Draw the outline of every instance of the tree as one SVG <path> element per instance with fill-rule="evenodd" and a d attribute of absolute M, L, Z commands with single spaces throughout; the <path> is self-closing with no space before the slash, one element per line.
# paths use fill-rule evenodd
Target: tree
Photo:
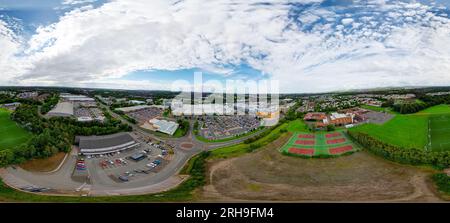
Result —
<path fill-rule="evenodd" d="M 327 125 L 326 128 L 327 131 L 334 131 L 335 130 L 335 126 L 330 124 L 331 125 Z"/>
<path fill-rule="evenodd" d="M 14 155 L 12 151 L 8 149 L 3 149 L 5 150 L 0 150 L 0 166 L 2 167 L 7 165 L 11 163 L 14 159 Z"/>

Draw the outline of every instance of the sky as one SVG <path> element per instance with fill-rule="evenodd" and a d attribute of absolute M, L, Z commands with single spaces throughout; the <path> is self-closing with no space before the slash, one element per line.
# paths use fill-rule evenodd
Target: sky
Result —
<path fill-rule="evenodd" d="M 218 81 L 222 83 L 228 80 L 255 81 L 267 80 L 278 81 L 280 93 L 310 93 L 386 87 L 417 86 L 437 86 L 450 85 L 450 1 L 444 0 L 212 0 L 0 0 L 0 85 L 15 86 L 57 86 L 155 90 L 173 90 L 175 83 L 193 83 L 194 72 L 202 72 L 204 81 Z"/>

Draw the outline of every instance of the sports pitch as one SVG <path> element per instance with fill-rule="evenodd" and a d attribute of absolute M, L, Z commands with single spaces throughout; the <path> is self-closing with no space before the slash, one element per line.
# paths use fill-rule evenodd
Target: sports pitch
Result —
<path fill-rule="evenodd" d="M 333 155 L 333 156 L 345 154 L 345 153 L 357 151 L 358 147 L 349 139 L 344 131 L 336 131 L 334 132 L 326 132 L 312 133 L 298 132 L 294 133 L 288 142 L 281 148 L 281 152 L 288 154 L 300 156 L 307 156 L 311 157 L 323 155 Z"/>
<path fill-rule="evenodd" d="M 429 136 L 428 144 L 428 148 L 432 151 L 450 151 L 450 115 L 446 114 L 448 115 L 436 115 L 430 116 L 429 121 L 429 129 L 428 138 Z"/>
<path fill-rule="evenodd" d="M 25 142 L 30 138 L 30 134 L 25 130 L 19 127 L 15 122 L 10 119 L 10 114 L 7 110 L 0 109 L 0 150 L 13 148 L 16 146 L 21 144 Z"/>

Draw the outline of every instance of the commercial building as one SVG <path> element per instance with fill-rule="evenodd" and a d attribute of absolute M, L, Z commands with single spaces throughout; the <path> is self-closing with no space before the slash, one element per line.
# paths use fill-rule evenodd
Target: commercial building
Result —
<path fill-rule="evenodd" d="M 88 96 L 82 95 L 75 95 L 67 93 L 61 93 L 60 95 L 60 99 L 61 97 L 63 101 L 72 102 L 95 102 L 95 99 L 87 97 Z"/>
<path fill-rule="evenodd" d="M 321 121 L 327 118 L 326 114 L 321 112 L 311 112 L 313 113 L 308 113 L 304 116 L 304 120 L 307 121 Z"/>
<path fill-rule="evenodd" d="M 5 104 L 0 106 L 1 107 L 9 110 L 12 111 L 17 110 L 15 109 L 21 105 L 22 104 L 18 102 L 14 102 L 14 103 Z"/>
<path fill-rule="evenodd" d="M 178 123 L 172 121 L 162 120 L 154 118 L 145 123 L 141 127 L 151 130 L 161 132 L 166 134 L 173 135 L 176 131 L 178 129 L 179 125 Z"/>
<path fill-rule="evenodd" d="M 51 111 L 47 113 L 47 116 L 52 117 L 70 117 L 74 115 L 74 106 L 72 102 L 59 102 L 56 106 L 56 107 L 51 110 Z"/>
<path fill-rule="evenodd" d="M 331 124 L 338 126 L 346 125 L 351 124 L 354 122 L 353 117 L 354 119 L 354 115 L 352 114 L 348 114 L 332 113 L 329 118 Z"/>
<path fill-rule="evenodd" d="M 23 92 L 21 93 L 20 93 L 16 96 L 19 98 L 23 99 L 27 99 L 34 98 L 38 96 L 38 92 Z"/>
<path fill-rule="evenodd" d="M 146 104 L 146 102 L 137 100 L 130 100 L 129 102 L 133 104 L 142 105 L 142 104 Z"/>
<path fill-rule="evenodd" d="M 78 143 L 81 153 L 85 155 L 93 155 L 111 153 L 120 151 L 136 147 L 140 145 L 130 134 L 126 133 L 117 133 L 117 134 L 102 136 L 76 136 L 76 143 Z"/>
<path fill-rule="evenodd" d="M 135 153 L 137 154 L 133 154 L 133 155 L 129 157 L 134 161 L 137 162 L 142 160 L 146 158 L 147 156 L 145 154 L 141 153 Z"/>
<path fill-rule="evenodd" d="M 117 108 L 116 110 L 124 112 L 124 113 L 136 111 L 144 109 L 151 108 L 151 106 L 145 105 L 137 105 L 139 106 L 125 107 L 121 108 Z"/>

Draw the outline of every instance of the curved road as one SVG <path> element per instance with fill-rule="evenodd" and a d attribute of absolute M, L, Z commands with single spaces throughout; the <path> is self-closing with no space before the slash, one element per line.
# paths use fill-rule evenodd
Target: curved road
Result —
<path fill-rule="evenodd" d="M 91 172 L 93 184 L 88 184 L 71 180 L 71 175 L 77 156 L 75 148 L 58 171 L 51 173 L 34 173 L 26 171 L 20 168 L 8 168 L 0 170 L 0 175 L 6 184 L 17 189 L 29 186 L 53 188 L 60 193 L 72 194 L 76 191 L 86 189 L 90 195 L 125 195 L 155 193 L 167 190 L 177 186 L 187 177 L 185 176 L 178 176 L 179 172 L 184 166 L 190 158 L 201 152 L 232 145 L 240 143 L 246 139 L 262 133 L 266 130 L 261 130 L 248 136 L 225 142 L 215 143 L 207 143 L 197 140 L 193 132 L 193 124 L 190 120 L 190 128 L 187 135 L 179 138 L 159 137 L 142 129 L 138 126 L 129 122 L 109 109 L 108 107 L 101 105 L 114 117 L 133 127 L 133 131 L 135 135 L 139 135 L 145 139 L 149 138 L 158 140 L 173 146 L 174 148 L 174 155 L 168 164 L 161 170 L 157 173 L 148 177 L 131 181 L 125 184 L 111 183 L 111 179 L 104 172 L 100 171 Z M 193 148 L 182 148 L 181 144 L 187 143 L 192 144 Z"/>

